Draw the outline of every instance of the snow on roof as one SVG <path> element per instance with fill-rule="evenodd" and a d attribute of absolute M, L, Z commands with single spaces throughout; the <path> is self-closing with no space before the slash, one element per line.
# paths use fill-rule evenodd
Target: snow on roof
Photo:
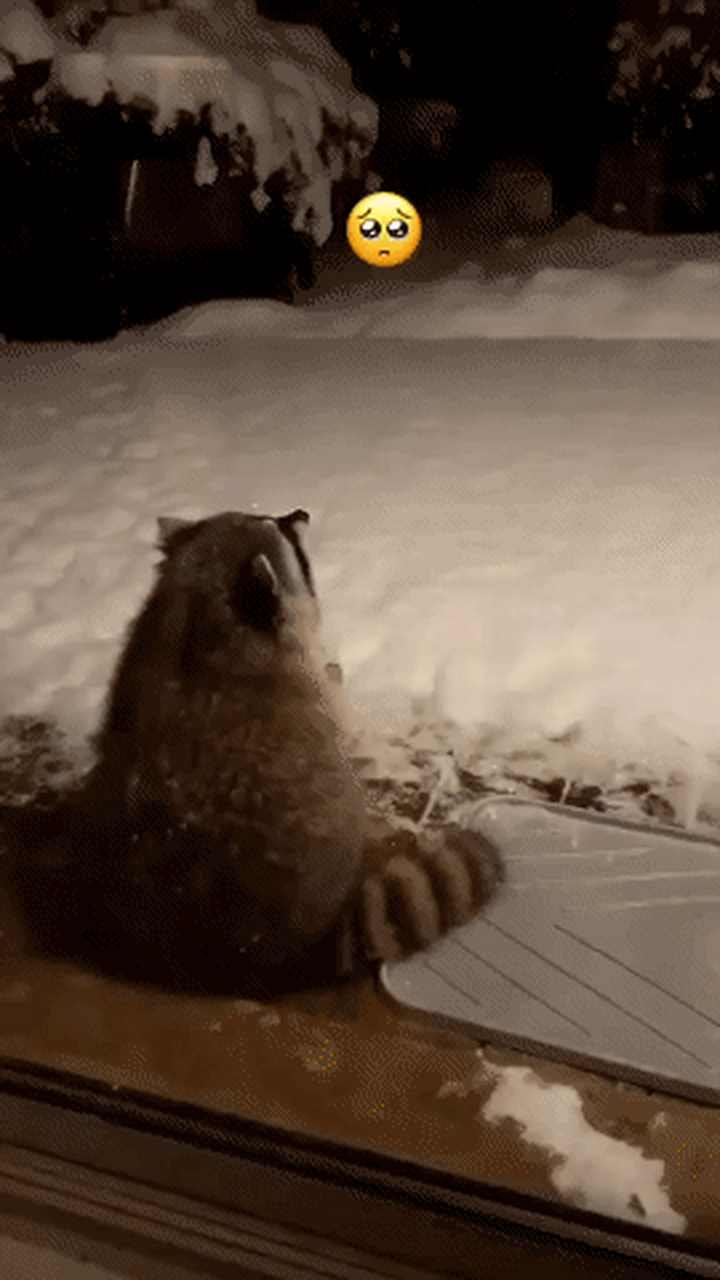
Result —
<path fill-rule="evenodd" d="M 54 57 L 53 80 L 72 96 L 97 106 L 111 90 L 122 104 L 148 100 L 156 108 L 152 127 L 159 134 L 173 126 L 182 111 L 198 116 L 203 106 L 210 105 L 212 130 L 222 136 L 244 127 L 254 142 L 257 186 L 252 198 L 260 209 L 268 202 L 263 187 L 271 174 L 282 169 L 302 178 L 294 195 L 293 228 L 307 231 L 321 245 L 332 231 L 331 186 L 370 152 L 377 136 L 378 114 L 376 104 L 354 90 L 350 68 L 323 33 L 314 27 L 269 22 L 256 14 L 254 0 L 181 0 L 174 8 L 130 17 L 111 17 L 84 51 L 53 33 L 28 0 L 0 0 L 0 47 L 22 61 Z M 340 142 L 326 137 L 328 121 L 339 131 Z"/>

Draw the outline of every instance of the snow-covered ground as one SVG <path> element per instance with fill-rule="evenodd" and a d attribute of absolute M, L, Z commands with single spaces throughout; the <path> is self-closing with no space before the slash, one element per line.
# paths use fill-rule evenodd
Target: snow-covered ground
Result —
<path fill-rule="evenodd" d="M 341 662 L 350 698 L 378 728 L 403 729 L 414 713 L 448 717 L 478 738 L 491 726 L 506 730 L 505 744 L 539 742 L 581 727 L 569 749 L 576 775 L 591 781 L 632 760 L 691 779 L 685 817 L 713 790 L 720 750 L 720 346 L 720 261 L 664 262 L 652 240 L 623 265 L 622 238 L 597 235 L 616 252 L 605 269 L 566 246 L 553 265 L 491 280 L 477 267 L 436 281 L 349 264 L 346 286 L 301 308 L 260 301 L 214 303 L 192 309 L 154 328 L 92 347 L 0 347 L 0 546 L 0 714 L 54 714 L 75 743 L 93 729 L 123 633 L 152 582 L 156 515 L 196 517 L 226 509 L 281 512 L 300 505 L 312 512 L 309 541 L 323 606 L 328 650 Z"/>

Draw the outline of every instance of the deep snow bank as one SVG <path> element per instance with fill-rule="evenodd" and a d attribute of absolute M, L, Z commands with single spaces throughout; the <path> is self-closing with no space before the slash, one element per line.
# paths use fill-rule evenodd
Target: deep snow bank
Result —
<path fill-rule="evenodd" d="M 0 711 L 55 713 L 77 738 L 92 730 L 124 631 L 152 580 L 156 515 L 196 517 L 225 509 L 282 511 L 301 504 L 311 511 L 310 549 L 316 566 L 331 656 L 340 658 L 352 698 L 381 724 L 400 730 L 414 715 L 451 718 L 470 743 L 521 750 L 536 745 L 558 771 L 590 780 L 611 778 L 615 763 L 685 777 L 687 814 L 716 786 L 720 748 L 720 695 L 716 657 L 720 612 L 720 409 L 720 268 L 714 263 L 661 266 L 649 259 L 604 271 L 545 269 L 531 277 L 489 282 L 479 272 L 425 286 L 383 276 L 384 297 L 372 299 L 371 278 L 343 301 L 298 309 L 267 302 L 211 304 L 190 310 L 148 332 L 89 349 L 65 347 L 59 353 L 4 347 L 0 479 Z"/>

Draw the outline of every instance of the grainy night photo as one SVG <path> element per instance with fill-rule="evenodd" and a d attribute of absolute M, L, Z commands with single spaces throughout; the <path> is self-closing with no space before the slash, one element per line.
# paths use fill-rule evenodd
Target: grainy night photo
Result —
<path fill-rule="evenodd" d="M 720 1057 L 720 523 L 720 0 L 601 0 L 524 5 L 455 0 L 433 7 L 393 0 L 0 0 L 0 1147 L 0 1273 L 4 1279 L 220 1276 L 577 1277 L 720 1272 Z"/>

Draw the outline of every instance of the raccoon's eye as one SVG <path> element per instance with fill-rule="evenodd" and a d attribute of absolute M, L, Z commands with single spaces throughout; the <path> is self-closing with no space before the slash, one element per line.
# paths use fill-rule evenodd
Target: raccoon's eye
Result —
<path fill-rule="evenodd" d="M 380 223 L 375 219 L 366 219 L 360 226 L 360 233 L 364 239 L 371 240 L 376 238 L 381 234 L 382 228 Z"/>

